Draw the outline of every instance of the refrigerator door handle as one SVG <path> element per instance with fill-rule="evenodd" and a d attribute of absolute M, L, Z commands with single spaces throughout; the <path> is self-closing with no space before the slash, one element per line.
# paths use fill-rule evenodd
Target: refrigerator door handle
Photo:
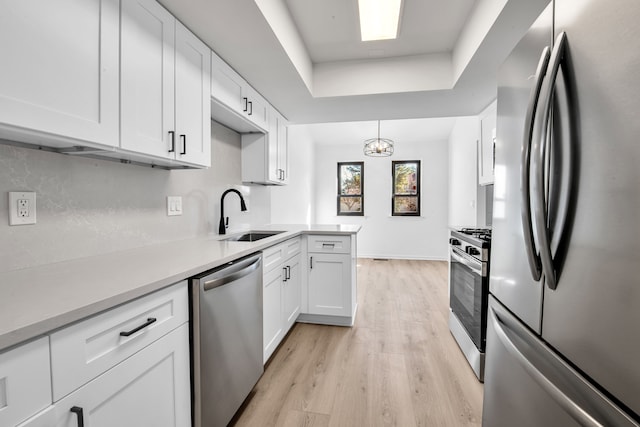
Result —
<path fill-rule="evenodd" d="M 566 44 L 566 32 L 561 32 L 557 38 L 549 61 L 547 85 L 543 88 L 541 96 L 542 104 L 542 119 L 539 123 L 540 129 L 540 137 L 536 140 L 532 149 L 532 166 L 534 173 L 534 217 L 536 228 L 536 235 L 539 246 L 542 268 L 547 286 L 554 291 L 557 286 L 557 276 L 551 251 L 551 244 L 549 236 L 547 199 L 545 189 L 545 154 L 548 148 L 550 122 L 555 84 L 563 57 Z"/>
<path fill-rule="evenodd" d="M 565 394 L 550 380 L 541 372 L 535 366 L 518 348 L 516 344 L 511 340 L 505 331 L 505 328 L 510 329 L 508 324 L 501 321 L 491 307 L 488 311 L 489 316 L 489 320 L 492 324 L 495 332 L 501 343 L 507 350 L 520 364 L 525 370 L 536 382 L 550 396 L 572 417 L 583 426 L 590 427 L 603 427 L 603 425 L 596 420 L 585 410 Z"/>
<path fill-rule="evenodd" d="M 546 45 L 542 52 L 536 71 L 535 78 L 535 82 L 531 90 L 525 118 L 525 125 L 522 146 L 521 171 L 521 212 L 523 232 L 527 257 L 532 277 L 536 281 L 540 280 L 542 269 L 540 258 L 536 251 L 533 234 L 533 228 L 531 216 L 530 191 L 530 182 L 531 148 L 535 117 L 542 86 L 550 58 L 550 48 Z"/>

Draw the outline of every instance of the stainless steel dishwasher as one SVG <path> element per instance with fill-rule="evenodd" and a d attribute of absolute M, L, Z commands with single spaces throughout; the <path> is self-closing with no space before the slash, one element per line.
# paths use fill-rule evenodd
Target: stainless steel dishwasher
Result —
<path fill-rule="evenodd" d="M 262 348 L 263 338 L 262 303 L 262 254 L 258 253 L 242 258 L 201 274 L 190 280 L 191 300 L 192 378 L 193 396 L 193 418 L 195 427 L 214 427 L 227 425 L 259 379 L 263 372 Z"/>

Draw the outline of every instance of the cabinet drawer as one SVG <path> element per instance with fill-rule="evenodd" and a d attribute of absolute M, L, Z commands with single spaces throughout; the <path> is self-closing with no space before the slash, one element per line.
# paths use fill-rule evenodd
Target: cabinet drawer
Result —
<path fill-rule="evenodd" d="M 321 253 L 350 253 L 351 247 L 351 239 L 349 235 L 338 236 L 334 235 L 308 235 L 308 252 Z"/>
<path fill-rule="evenodd" d="M 27 419 L 51 404 L 51 384 L 49 354 L 49 341 L 46 336 L 37 340 L 0 354 L 0 426 L 13 426 Z"/>
<path fill-rule="evenodd" d="M 187 285 L 185 281 L 123 305 L 56 332 L 50 336 L 53 397 L 54 402 L 58 400 L 135 353 L 180 325 L 188 321 L 188 302 Z M 125 337 L 120 333 L 131 334 Z"/>
<path fill-rule="evenodd" d="M 300 252 L 301 244 L 301 238 L 299 237 L 294 238 L 268 248 L 263 251 L 263 273 L 265 274 L 275 268 L 280 266 L 283 262 L 291 256 Z"/>

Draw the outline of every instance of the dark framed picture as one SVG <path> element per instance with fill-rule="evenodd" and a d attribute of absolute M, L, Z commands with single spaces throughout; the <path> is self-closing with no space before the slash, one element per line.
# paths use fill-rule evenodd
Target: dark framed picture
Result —
<path fill-rule="evenodd" d="M 410 161 L 392 161 L 392 216 L 420 216 L 421 203 L 420 196 L 420 160 L 414 160 Z"/>
<path fill-rule="evenodd" d="M 363 192 L 364 178 L 364 162 L 338 162 L 337 171 L 338 184 L 337 205 L 337 216 L 364 216 L 364 196 Z"/>

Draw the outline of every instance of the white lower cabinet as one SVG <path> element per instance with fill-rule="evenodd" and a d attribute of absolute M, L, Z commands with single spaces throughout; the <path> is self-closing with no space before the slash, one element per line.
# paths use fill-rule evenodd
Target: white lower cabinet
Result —
<path fill-rule="evenodd" d="M 284 336 L 284 332 L 282 318 L 282 271 L 279 269 L 275 269 L 263 275 L 263 362 L 267 361 Z"/>
<path fill-rule="evenodd" d="M 49 347 L 49 337 L 43 337 L 0 354 L 0 426 L 12 426 L 23 422 L 49 406 L 52 400 L 51 395 L 51 385 Z M 29 421 L 29 426 L 36 426 L 36 418 L 41 419 L 40 414 Z"/>
<path fill-rule="evenodd" d="M 191 425 L 188 305 L 187 283 L 184 281 L 79 322 L 51 334 L 51 371 L 55 418 L 55 427 L 104 426 L 132 427 L 143 426 L 166 427 L 187 427 Z"/>
<path fill-rule="evenodd" d="M 186 427 L 191 426 L 190 400 L 189 335 L 188 324 L 184 324 L 88 383 L 55 404 L 56 427 L 75 427 L 83 425 L 94 427 L 138 427 L 142 426 L 165 427 Z"/>
<path fill-rule="evenodd" d="M 351 307 L 350 272 L 350 267 L 351 261 L 348 254 L 338 254 L 310 253 L 309 260 L 310 269 L 308 285 L 309 307 L 308 313 L 312 314 L 341 316 L 349 316 Z"/>
<path fill-rule="evenodd" d="M 356 243 L 355 236 L 309 235 L 307 239 L 308 257 L 307 261 L 308 271 L 306 291 L 306 303 L 304 312 L 300 316 L 299 321 L 340 325 L 353 325 L 357 305 L 356 294 Z"/>
<path fill-rule="evenodd" d="M 266 249 L 263 253 L 264 264 L 263 275 L 263 359 L 265 363 L 273 353 L 296 320 L 300 312 L 301 302 L 301 269 L 300 238 L 298 237 Z"/>
<path fill-rule="evenodd" d="M 283 274 L 284 274 L 282 297 L 283 304 L 282 308 L 284 327 L 287 331 L 292 327 L 301 311 L 301 254 L 297 254 L 285 262 Z"/>

